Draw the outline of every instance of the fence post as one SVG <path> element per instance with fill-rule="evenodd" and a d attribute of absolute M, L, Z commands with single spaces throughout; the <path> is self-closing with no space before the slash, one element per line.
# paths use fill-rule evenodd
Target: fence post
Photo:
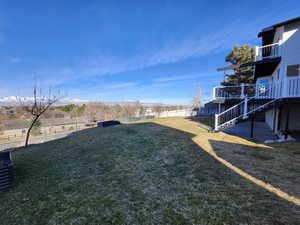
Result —
<path fill-rule="evenodd" d="M 218 120 L 219 114 L 215 114 L 215 129 L 213 130 L 218 131 Z"/>
<path fill-rule="evenodd" d="M 243 119 L 246 119 L 247 118 L 248 106 L 248 98 L 246 97 L 244 101 L 244 106 L 243 115 Z"/>

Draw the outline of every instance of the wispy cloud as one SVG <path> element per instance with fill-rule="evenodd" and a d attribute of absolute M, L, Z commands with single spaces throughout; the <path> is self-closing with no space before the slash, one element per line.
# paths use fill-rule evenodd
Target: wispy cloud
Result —
<path fill-rule="evenodd" d="M 134 71 L 160 65 L 180 62 L 192 58 L 213 54 L 230 48 L 234 45 L 240 43 L 247 43 L 256 40 L 257 27 L 261 27 L 263 23 L 260 19 L 245 24 L 240 22 L 235 22 L 221 29 L 216 29 L 216 31 L 212 33 L 207 33 L 199 36 L 191 34 L 180 41 L 172 42 L 166 42 L 162 47 L 149 51 L 137 52 L 133 55 L 123 58 L 119 58 L 101 54 L 96 57 L 92 57 L 84 60 L 76 64 L 58 68 L 51 68 L 38 70 L 38 73 L 45 77 L 49 77 L 52 73 L 53 75 L 59 77 L 59 80 L 54 78 L 52 82 L 58 82 L 62 83 L 71 79 L 79 79 L 83 77 L 90 77 L 116 74 L 124 72 Z"/>
<path fill-rule="evenodd" d="M 172 83 L 178 81 L 196 80 L 209 78 L 213 78 L 220 77 L 220 73 L 219 73 L 213 68 L 210 69 L 212 70 L 202 71 L 201 73 L 185 74 L 187 75 L 166 76 L 153 79 L 153 84 L 163 84 L 161 85 Z"/>
<path fill-rule="evenodd" d="M 139 70 L 147 68 L 161 65 L 181 62 L 188 59 L 199 57 L 206 58 L 204 57 L 230 49 L 233 45 L 238 44 L 250 43 L 254 44 L 258 41 L 256 35 L 259 29 L 281 20 L 286 19 L 282 14 L 278 13 L 279 8 L 276 12 L 270 12 L 259 17 L 254 16 L 252 20 L 248 22 L 236 20 L 230 24 L 223 24 L 219 27 L 215 27 L 214 31 L 200 34 L 192 32 L 181 37 L 181 39 L 172 40 L 171 37 L 165 39 L 158 45 L 150 49 L 145 47 L 143 51 L 138 51 L 133 54 L 122 57 L 116 57 L 111 55 L 101 54 L 76 61 L 72 64 L 65 64 L 64 66 L 56 67 L 49 66 L 48 68 L 35 68 L 34 73 L 44 83 L 48 85 L 61 85 L 68 84 L 71 80 L 90 79 L 95 78 L 96 81 L 99 76 L 104 76 Z M 204 77 L 206 75 L 202 73 L 196 76 L 193 74 L 157 78 L 153 80 L 151 85 L 152 91 L 154 86 L 160 88 L 176 81 L 190 80 L 195 78 Z M 134 89 L 140 88 L 144 84 L 139 84 L 132 82 L 117 83 L 107 84 L 105 88 L 108 93 L 113 92 L 108 89 L 120 89 L 128 87 L 136 87 Z M 17 58 L 11 61 L 16 63 L 21 61 Z M 24 88 L 24 82 L 15 82 L 22 84 L 22 91 Z M 91 87 L 85 92 L 92 92 Z M 142 89 L 140 93 L 145 93 Z"/>
<path fill-rule="evenodd" d="M 110 89 L 114 89 L 125 88 L 137 86 L 137 83 L 133 82 L 124 82 L 120 83 L 116 83 L 107 85 L 106 88 Z"/>
<path fill-rule="evenodd" d="M 198 75 L 183 75 L 179 76 L 172 76 L 157 78 L 153 80 L 154 82 L 161 83 L 175 81 L 180 81 L 194 79 L 200 76 Z"/>

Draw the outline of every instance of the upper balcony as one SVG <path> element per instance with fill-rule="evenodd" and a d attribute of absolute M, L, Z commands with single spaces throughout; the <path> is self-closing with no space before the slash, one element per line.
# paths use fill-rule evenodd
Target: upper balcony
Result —
<path fill-rule="evenodd" d="M 279 43 L 275 43 L 271 44 L 263 46 L 256 46 L 255 49 L 255 60 L 258 61 L 259 61 L 266 58 L 278 57 L 279 55 Z"/>

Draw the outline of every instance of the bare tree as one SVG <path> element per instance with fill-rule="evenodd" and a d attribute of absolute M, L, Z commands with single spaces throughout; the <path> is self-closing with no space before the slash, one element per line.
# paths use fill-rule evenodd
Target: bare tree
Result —
<path fill-rule="evenodd" d="M 192 105 L 192 106 L 194 109 L 198 109 L 198 111 L 201 107 L 202 103 L 202 89 L 200 85 L 199 84 L 196 88 L 195 94 L 193 98 Z"/>
<path fill-rule="evenodd" d="M 59 91 L 57 95 L 53 94 L 51 88 L 49 88 L 47 96 L 42 94 L 42 89 L 37 87 L 36 83 L 33 88 L 33 97 L 32 102 L 30 102 L 28 107 L 27 108 L 30 113 L 31 113 L 32 117 L 32 119 L 26 135 L 25 146 L 26 148 L 28 145 L 30 136 L 32 128 L 35 126 L 41 116 L 42 115 L 55 103 L 61 98 Z M 24 100 L 20 97 L 16 97 L 19 101 L 22 106 L 26 104 Z"/>

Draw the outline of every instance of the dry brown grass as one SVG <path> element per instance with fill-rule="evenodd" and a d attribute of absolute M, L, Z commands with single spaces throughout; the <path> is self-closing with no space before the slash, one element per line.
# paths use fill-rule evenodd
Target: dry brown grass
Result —
<path fill-rule="evenodd" d="M 296 172 L 298 172 L 298 166 L 300 162 L 299 158 L 295 159 L 293 154 L 289 154 L 283 151 L 290 151 L 287 147 L 291 148 L 288 143 L 270 146 L 268 146 L 248 141 L 235 136 L 228 135 L 223 133 L 209 135 L 192 138 L 202 149 L 206 151 L 225 166 L 229 168 L 244 178 L 280 197 L 300 207 L 300 180 Z M 291 149 L 297 150 L 298 143 L 293 147 L 297 147 Z M 291 163 L 287 167 L 287 162 Z M 279 175 L 282 179 L 277 179 Z M 288 171 L 292 168 L 292 171 Z"/>
<path fill-rule="evenodd" d="M 210 119 L 195 120 L 179 118 L 168 118 L 135 123 L 102 129 L 96 128 L 79 132 L 76 136 L 32 146 L 28 149 L 15 152 L 18 182 L 15 187 L 8 192 L 0 195 L 0 201 L 7 204 L 0 204 L 0 221 L 4 224 L 165 224 L 229 224 L 273 225 L 286 224 L 299 224 L 299 207 L 293 202 L 256 183 L 234 170 L 236 168 L 258 180 L 263 182 L 295 198 L 299 198 L 299 153 L 299 143 L 274 144 L 268 146 L 221 133 L 215 134 L 207 132 L 211 123 Z"/>

